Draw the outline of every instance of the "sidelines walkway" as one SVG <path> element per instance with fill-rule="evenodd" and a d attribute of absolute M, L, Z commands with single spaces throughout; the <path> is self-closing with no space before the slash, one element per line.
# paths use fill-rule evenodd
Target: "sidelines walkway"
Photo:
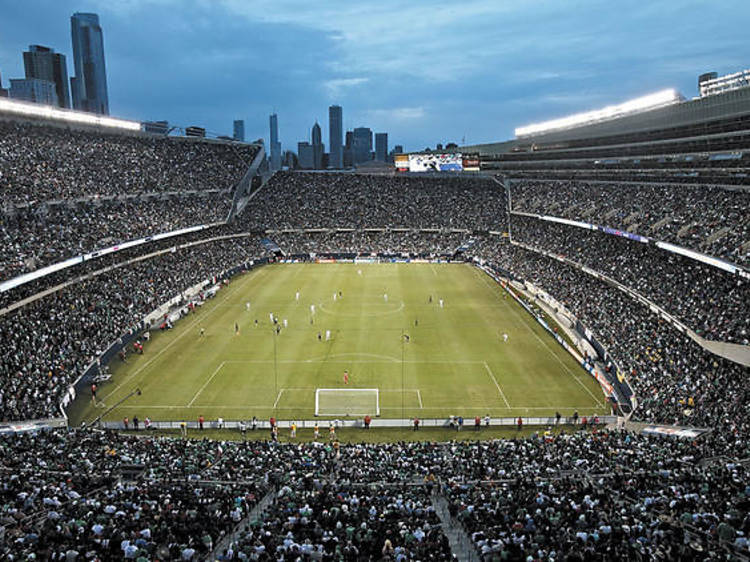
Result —
<path fill-rule="evenodd" d="M 264 512 L 267 508 L 274 500 L 276 492 L 276 488 L 272 488 L 256 505 L 245 518 L 244 518 L 237 524 L 232 532 L 228 533 L 217 542 L 209 558 L 210 561 L 216 561 L 218 556 L 224 553 L 236 539 L 239 534 L 246 531 L 254 521 L 263 518 Z"/>
<path fill-rule="evenodd" d="M 450 515 L 447 499 L 439 493 L 433 492 L 431 499 L 436 513 L 442 524 L 442 529 L 449 541 L 451 551 L 459 562 L 478 562 L 481 560 L 470 538 L 466 533 L 462 526 Z"/>

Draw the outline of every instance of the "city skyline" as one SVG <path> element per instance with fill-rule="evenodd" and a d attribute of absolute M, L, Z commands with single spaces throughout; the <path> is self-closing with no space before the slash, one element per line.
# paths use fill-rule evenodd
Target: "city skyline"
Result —
<path fill-rule="evenodd" d="M 476 143 L 512 139 L 514 127 L 610 105 L 672 86 L 689 97 L 697 95 L 697 76 L 707 71 L 726 73 L 746 69 L 743 17 L 750 14 L 747 3 L 730 0 L 719 4 L 627 1 L 615 8 L 604 2 L 585 0 L 572 9 L 566 4 L 468 0 L 462 3 L 436 1 L 428 8 L 392 2 L 314 6 L 289 0 L 250 6 L 237 0 L 223 0 L 208 4 L 192 1 L 159 0 L 115 3 L 93 0 L 87 5 L 46 0 L 30 0 L 22 4 L 7 3 L 0 26 L 0 69 L 7 88 L 9 79 L 23 76 L 21 53 L 31 45 L 49 46 L 73 61 L 68 20 L 80 8 L 99 13 L 107 34 L 105 48 L 111 115 L 142 121 L 167 120 L 176 126 L 200 125 L 215 134 L 231 134 L 232 119 L 245 120 L 247 141 L 268 137 L 268 114 L 280 115 L 281 143 L 288 149 L 307 134 L 314 119 L 325 127 L 324 110 L 334 104 L 347 108 L 342 131 L 364 126 L 383 132 L 410 150 L 454 142 Z"/>

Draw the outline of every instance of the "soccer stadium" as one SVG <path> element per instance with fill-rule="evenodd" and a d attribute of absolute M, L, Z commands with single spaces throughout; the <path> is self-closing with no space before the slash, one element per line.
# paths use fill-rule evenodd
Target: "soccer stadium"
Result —
<path fill-rule="evenodd" d="M 701 96 L 688 100 L 670 89 L 598 110 L 517 127 L 514 139 L 399 155 L 391 166 L 320 171 L 274 168 L 264 143 L 153 131 L 146 123 L 0 98 L 0 181 L 2 245 L 0 284 L 0 560 L 256 560 L 261 561 L 462 560 L 750 560 L 750 126 L 750 73 L 701 76 Z"/>

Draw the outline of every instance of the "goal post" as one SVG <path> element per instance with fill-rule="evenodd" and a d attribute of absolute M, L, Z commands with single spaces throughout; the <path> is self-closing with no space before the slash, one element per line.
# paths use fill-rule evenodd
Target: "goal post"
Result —
<path fill-rule="evenodd" d="M 315 416 L 349 416 L 380 415 L 379 400 L 379 389 L 341 388 L 317 388 L 315 395 Z"/>

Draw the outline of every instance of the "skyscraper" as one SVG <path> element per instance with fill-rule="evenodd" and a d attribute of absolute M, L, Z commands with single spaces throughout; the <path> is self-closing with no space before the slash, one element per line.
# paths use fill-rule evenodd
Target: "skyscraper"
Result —
<path fill-rule="evenodd" d="M 311 131 L 311 138 L 313 150 L 313 165 L 314 169 L 321 169 L 323 160 L 324 146 L 322 142 L 322 133 L 319 125 L 316 121 Z"/>
<path fill-rule="evenodd" d="M 333 105 L 329 107 L 329 150 L 330 152 L 329 167 L 339 169 L 344 168 L 343 151 L 343 122 L 342 107 L 337 105 Z"/>
<path fill-rule="evenodd" d="M 299 168 L 304 169 L 314 169 L 314 148 L 309 142 L 305 141 L 303 142 L 298 142 L 298 164 Z"/>
<path fill-rule="evenodd" d="M 54 83 L 46 80 L 36 79 L 33 78 L 29 79 L 11 79 L 10 97 L 14 99 L 47 105 L 58 105 L 58 101 Z"/>
<path fill-rule="evenodd" d="M 71 29 L 75 75 L 71 80 L 71 88 L 73 100 L 73 108 L 104 115 L 109 115 L 108 95 L 102 30 L 99 24 L 99 18 L 97 14 L 89 13 L 75 13 L 71 18 Z"/>
<path fill-rule="evenodd" d="M 244 120 L 234 120 L 233 125 L 233 139 L 242 142 L 246 141 L 245 140 L 245 127 Z"/>
<path fill-rule="evenodd" d="M 30 45 L 29 51 L 23 53 L 25 72 L 26 79 L 38 79 L 54 83 L 57 99 L 57 106 L 64 108 L 70 108 L 70 101 L 68 85 L 68 78 L 66 60 L 64 55 L 59 53 L 55 53 L 54 49 L 39 45 Z"/>
<path fill-rule="evenodd" d="M 372 143 L 372 133 L 371 129 L 364 127 L 354 128 L 353 135 L 353 163 L 356 164 L 369 161 L 371 159 Z"/>
<path fill-rule="evenodd" d="M 386 162 L 387 158 L 388 150 L 388 133 L 375 133 L 375 161 Z"/>
<path fill-rule="evenodd" d="M 2 79 L 0 75 L 0 97 L 8 97 L 9 94 L 7 89 L 4 89 L 2 86 Z"/>
<path fill-rule="evenodd" d="M 281 144 L 278 140 L 278 118 L 276 113 L 270 115 L 269 121 L 270 129 L 270 166 L 271 170 L 279 170 L 281 167 Z"/>

